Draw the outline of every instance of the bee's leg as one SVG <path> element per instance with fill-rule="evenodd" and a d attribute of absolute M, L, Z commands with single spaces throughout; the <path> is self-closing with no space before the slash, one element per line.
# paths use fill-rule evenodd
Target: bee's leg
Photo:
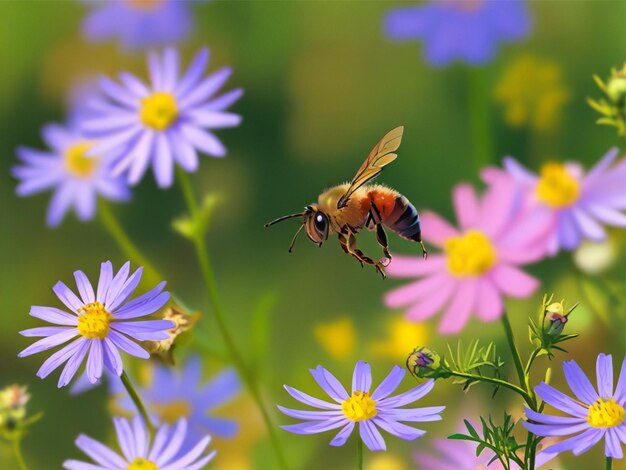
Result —
<path fill-rule="evenodd" d="M 362 268 L 363 266 L 363 261 L 354 253 L 349 250 L 348 245 L 348 240 L 347 233 L 340 232 L 338 235 L 340 245 L 344 252 L 349 255 L 352 256 L 360 262 L 361 266 Z"/>
<path fill-rule="evenodd" d="M 355 234 L 349 231 L 348 236 L 348 243 L 347 247 L 350 253 L 362 262 L 370 265 L 374 265 L 383 278 L 386 278 L 384 267 L 380 262 L 376 261 L 369 257 L 364 254 L 361 250 L 357 248 L 357 244 Z"/>
<path fill-rule="evenodd" d="M 388 242 L 386 234 L 382 224 L 378 224 L 376 227 L 376 234 L 378 243 L 381 245 L 385 258 L 381 262 L 385 267 L 390 263 L 392 259 L 392 255 L 390 253 L 388 249 Z"/>
<path fill-rule="evenodd" d="M 382 246 L 385 259 L 380 262 L 386 267 L 391 261 L 392 257 L 388 249 L 388 242 L 387 238 L 386 233 L 382 224 L 382 218 L 379 210 L 372 199 L 371 204 L 372 209 L 369 213 L 369 220 L 373 221 L 375 225 L 376 229 L 377 242 Z"/>

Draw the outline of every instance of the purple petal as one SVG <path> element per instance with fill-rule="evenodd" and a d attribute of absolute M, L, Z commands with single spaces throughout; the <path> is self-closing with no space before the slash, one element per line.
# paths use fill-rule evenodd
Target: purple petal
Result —
<path fill-rule="evenodd" d="M 229 67 L 225 67 L 211 75 L 198 85 L 194 87 L 190 93 L 180 99 L 179 108 L 185 110 L 190 108 L 206 100 L 216 93 L 226 82 L 232 73 L 232 69 Z"/>
<path fill-rule="evenodd" d="M 209 51 L 207 48 L 203 48 L 197 53 L 182 79 L 180 80 L 176 89 L 176 95 L 181 99 L 185 97 L 186 93 L 196 85 L 201 78 L 206 68 L 209 57 Z"/>
<path fill-rule="evenodd" d="M 192 125 L 180 125 L 180 133 L 197 149 L 209 155 L 216 157 L 222 157 L 226 155 L 227 151 L 223 144 L 213 134 Z"/>
<path fill-rule="evenodd" d="M 386 446 L 385 442 L 380 433 L 372 421 L 369 420 L 359 421 L 359 429 L 361 438 L 370 451 L 382 451 L 386 450 Z"/>
<path fill-rule="evenodd" d="M 114 416 L 113 421 L 117 436 L 118 443 L 127 461 L 132 462 L 134 458 L 138 455 L 135 446 L 135 439 L 129 422 L 123 418 L 115 418 Z"/>
<path fill-rule="evenodd" d="M 76 326 L 78 321 L 76 316 L 52 307 L 36 306 L 32 306 L 29 313 L 32 316 L 54 324 L 61 325 Z"/>
<path fill-rule="evenodd" d="M 444 410 L 445 406 L 428 407 L 404 409 L 388 409 L 384 406 L 380 406 L 379 415 L 389 420 L 409 422 L 423 422 L 438 421 L 442 419 L 440 415 Z"/>
<path fill-rule="evenodd" d="M 114 302 L 122 289 L 128 278 L 130 270 L 130 260 L 123 264 L 123 265 L 118 272 L 113 278 L 110 284 L 104 301 L 104 305 L 108 308 L 110 304 Z"/>
<path fill-rule="evenodd" d="M 149 299 L 150 300 L 143 299 L 144 296 L 139 297 L 128 303 L 115 313 L 115 318 L 119 320 L 125 320 L 148 315 L 153 313 L 165 305 L 169 299 L 170 295 L 168 292 L 162 292 L 156 296 Z M 135 303 L 134 302 L 138 300 L 143 300 Z"/>
<path fill-rule="evenodd" d="M 298 419 L 316 421 L 325 421 L 329 419 L 339 417 L 344 415 L 341 411 L 320 411 L 296 410 L 277 405 L 278 409 L 286 415 Z"/>
<path fill-rule="evenodd" d="M 217 407 L 233 399 L 241 390 L 241 382 L 238 375 L 235 370 L 230 368 L 224 370 L 213 378 L 200 392 L 202 408 L 206 410 Z M 191 382 L 186 380 L 187 384 L 198 383 L 198 381 Z"/>
<path fill-rule="evenodd" d="M 111 330 L 110 330 L 108 334 L 108 339 L 110 339 L 113 343 L 117 347 L 130 355 L 144 359 L 148 359 L 151 355 L 137 344 L 127 338 L 123 335 Z"/>
<path fill-rule="evenodd" d="M 542 383 L 535 388 L 535 391 L 539 397 L 547 403 L 554 407 L 571 415 L 586 419 L 588 412 L 587 408 L 583 406 L 566 395 L 549 385 Z"/>
<path fill-rule="evenodd" d="M 337 447 L 344 445 L 347 440 L 351 434 L 354 428 L 355 424 L 352 420 L 339 431 L 331 441 L 329 445 Z"/>
<path fill-rule="evenodd" d="M 174 162 L 172 149 L 167 137 L 164 133 L 159 133 L 156 138 L 155 149 L 155 156 L 152 162 L 157 185 L 161 188 L 166 188 L 172 185 L 173 179 Z"/>
<path fill-rule="evenodd" d="M 328 371 L 320 365 L 315 369 L 310 369 L 310 371 L 316 381 L 320 386 L 331 398 L 339 403 L 341 403 L 350 397 L 349 396 L 342 384 Z"/>
<path fill-rule="evenodd" d="M 340 417 L 330 419 L 323 421 L 318 421 L 306 422 L 290 425 L 285 425 L 279 426 L 285 430 L 297 434 L 312 434 L 319 433 L 338 428 L 350 421 L 345 416 L 341 415 Z"/>
<path fill-rule="evenodd" d="M 601 398 L 606 398 L 613 397 L 613 378 L 612 355 L 606 355 L 602 353 L 598 355 L 596 368 L 598 392 Z"/>
<path fill-rule="evenodd" d="M 60 376 L 58 383 L 58 388 L 65 386 L 72 380 L 83 361 L 87 352 L 92 341 L 87 340 L 84 338 L 80 338 L 84 340 L 80 345 L 79 349 L 74 353 L 65 366 Z"/>
<path fill-rule="evenodd" d="M 430 379 L 422 384 L 408 391 L 394 397 L 384 399 L 379 401 L 379 406 L 382 407 L 391 408 L 400 407 L 416 401 L 424 396 L 431 391 L 434 386 L 434 379 Z"/>
<path fill-rule="evenodd" d="M 149 441 L 150 437 L 144 424 L 143 418 L 138 415 L 132 419 L 132 424 L 133 432 L 135 439 L 135 445 L 138 456 L 146 456 L 148 452 Z M 185 429 L 182 434 L 185 435 L 187 429 Z"/>
<path fill-rule="evenodd" d="M 99 280 L 97 288 L 96 300 L 104 304 L 107 294 L 113 275 L 113 269 L 112 264 L 109 260 L 105 262 L 101 263 L 101 267 Z"/>
<path fill-rule="evenodd" d="M 198 442 L 191 450 L 182 456 L 176 459 L 175 463 L 171 463 L 168 467 L 164 467 L 164 470 L 184 469 L 187 470 L 191 464 L 195 462 L 198 457 L 203 453 L 209 444 L 211 440 L 211 436 L 206 436 Z"/>
<path fill-rule="evenodd" d="M 144 98 L 150 93 L 146 85 L 139 79 L 134 75 L 130 73 L 126 72 L 121 72 L 119 77 L 129 91 L 138 99 Z"/>
<path fill-rule="evenodd" d="M 187 117 L 191 120 L 194 125 L 205 128 L 214 129 L 234 127 L 239 125 L 242 120 L 241 116 L 233 113 L 227 112 L 196 110 L 187 113 Z"/>
<path fill-rule="evenodd" d="M 193 172 L 197 170 L 199 162 L 198 161 L 198 157 L 196 151 L 192 145 L 185 139 L 177 128 L 174 127 L 167 133 L 170 145 L 174 152 L 174 156 L 179 165 L 187 172 Z"/>
<path fill-rule="evenodd" d="M 117 331 L 125 334 L 137 340 L 144 341 L 158 341 L 168 339 L 171 335 L 166 331 L 175 327 L 175 323 L 165 320 L 150 320 L 152 321 L 128 322 L 112 322 L 111 327 Z M 161 325 L 156 328 L 155 325 Z"/>
<path fill-rule="evenodd" d="M 106 76 L 102 76 L 99 81 L 100 87 L 107 96 L 114 101 L 131 109 L 135 109 L 139 104 L 139 100 L 131 94 L 128 90 Z"/>
<path fill-rule="evenodd" d="M 598 161 L 587 174 L 585 180 L 587 184 L 591 183 L 594 180 L 602 175 L 610 166 L 619 154 L 619 148 L 613 147 Z"/>
<path fill-rule="evenodd" d="M 310 406 L 323 409 L 334 410 L 341 410 L 341 405 L 336 404 L 315 398 L 305 393 L 291 387 L 284 385 L 284 387 L 289 394 L 295 399 L 301 402 Z"/>
<path fill-rule="evenodd" d="M 208 110 L 217 111 L 221 111 L 229 107 L 240 98 L 243 94 L 243 89 L 239 88 L 225 93 L 215 98 L 204 105 L 203 105 L 201 109 Z"/>
<path fill-rule="evenodd" d="M 352 388 L 353 393 L 357 391 L 365 392 L 369 392 L 372 382 L 371 369 L 370 364 L 359 360 L 356 365 L 353 373 Z"/>
<path fill-rule="evenodd" d="M 53 290 L 59 299 L 68 308 L 78 314 L 79 309 L 84 306 L 80 300 L 63 282 L 59 281 L 53 288 Z"/>
<path fill-rule="evenodd" d="M 565 361 L 563 364 L 564 373 L 569 386 L 572 391 L 580 401 L 589 405 L 594 403 L 599 397 L 597 393 L 588 379 L 585 374 L 575 361 Z"/>
<path fill-rule="evenodd" d="M 528 419 L 544 424 L 554 424 L 567 425 L 580 423 L 586 420 L 583 418 L 570 417 L 554 416 L 546 414 L 534 412 L 534 411 L 530 409 L 525 407 L 525 413 Z"/>
<path fill-rule="evenodd" d="M 180 449 L 185 437 L 187 429 L 187 423 L 185 419 L 179 420 L 167 445 L 160 455 L 156 459 L 156 463 L 160 465 L 166 464 L 171 459 L 177 455 Z"/>
<path fill-rule="evenodd" d="M 71 357 L 87 340 L 84 338 L 79 338 L 53 354 L 42 364 L 36 375 L 42 379 L 46 377 Z"/>
<path fill-rule="evenodd" d="M 175 88 L 178 77 L 179 59 L 177 51 L 171 47 L 165 49 L 163 56 L 163 77 L 162 90 L 168 92 L 173 92 Z"/>
<path fill-rule="evenodd" d="M 110 312 L 114 312 L 116 308 L 127 300 L 134 291 L 139 283 L 143 272 L 143 267 L 139 267 L 127 280 L 122 287 L 120 291 L 116 296 L 114 300 L 110 304 L 106 305 Z"/>
<path fill-rule="evenodd" d="M 605 437 L 605 456 L 620 459 L 624 458 L 623 457 L 623 453 L 618 436 L 614 427 L 607 430 Z"/>
<path fill-rule="evenodd" d="M 86 371 L 88 379 L 92 384 L 97 382 L 101 378 L 102 374 L 103 366 L 103 348 L 101 340 L 91 340 L 91 347 L 88 358 L 87 363 Z"/>
<path fill-rule="evenodd" d="M 17 357 L 26 357 L 33 354 L 47 350 L 60 345 L 79 335 L 77 328 L 68 328 L 63 331 L 37 341 L 19 353 Z"/>
<path fill-rule="evenodd" d="M 425 431 L 414 428 L 381 416 L 377 416 L 372 419 L 373 423 L 389 433 L 405 440 L 413 440 L 422 436 L 427 432 Z"/>
<path fill-rule="evenodd" d="M 50 202 L 46 218 L 46 224 L 51 227 L 56 227 L 60 224 L 75 198 L 75 184 L 66 184 L 61 185 L 54 193 L 50 201 Z"/>
<path fill-rule="evenodd" d="M 626 405 L 626 357 L 624 357 L 621 368 L 619 376 L 617 385 L 615 391 L 614 397 L 617 402 L 623 405 Z"/>
<path fill-rule="evenodd" d="M 375 390 L 371 396 L 373 400 L 377 401 L 385 398 L 395 391 L 401 382 L 405 375 L 406 371 L 404 368 L 398 366 L 394 366 L 390 373 L 386 377 Z"/>
<path fill-rule="evenodd" d="M 577 433 L 589 428 L 590 426 L 586 421 L 568 425 L 560 424 L 550 425 L 536 424 L 525 421 L 522 423 L 526 429 L 535 434 L 541 436 L 563 436 Z"/>
<path fill-rule="evenodd" d="M 85 435 L 80 435 L 75 442 L 76 446 L 97 463 L 106 467 L 115 468 L 124 468 L 127 466 L 127 462 L 116 453 L 101 443 Z"/>
<path fill-rule="evenodd" d="M 34 328 L 28 329 L 18 332 L 23 336 L 28 337 L 47 337 L 55 335 L 69 330 L 74 328 L 62 327 L 38 327 Z"/>
<path fill-rule="evenodd" d="M 95 299 L 93 288 L 86 275 L 82 271 L 78 270 L 74 272 L 74 275 L 79 293 L 82 299 L 82 303 L 85 304 L 94 303 Z"/>
<path fill-rule="evenodd" d="M 110 371 L 115 375 L 120 376 L 123 370 L 123 364 L 119 352 L 111 340 L 105 337 L 104 342 L 104 346 L 103 350 L 104 354 L 104 361 Z"/>

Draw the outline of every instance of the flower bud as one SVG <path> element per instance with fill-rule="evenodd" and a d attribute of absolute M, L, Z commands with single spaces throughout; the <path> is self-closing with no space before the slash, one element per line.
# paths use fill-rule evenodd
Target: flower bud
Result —
<path fill-rule="evenodd" d="M 26 405 L 30 398 L 30 396 L 27 392 L 27 387 L 14 384 L 0 390 L 0 426 L 12 426 L 17 422 L 23 420 L 26 414 Z"/>
<path fill-rule="evenodd" d="M 424 347 L 416 347 L 407 360 L 406 365 L 410 372 L 417 377 L 422 378 L 431 376 L 439 369 L 441 360 L 438 354 Z"/>
<path fill-rule="evenodd" d="M 163 316 L 163 320 L 168 320 L 174 323 L 175 327 L 167 331 L 169 335 L 167 339 L 156 341 L 146 341 L 145 345 L 151 354 L 170 364 L 174 364 L 173 351 L 174 342 L 178 336 L 192 327 L 196 320 L 183 312 L 183 311 L 175 307 L 168 307 Z"/>

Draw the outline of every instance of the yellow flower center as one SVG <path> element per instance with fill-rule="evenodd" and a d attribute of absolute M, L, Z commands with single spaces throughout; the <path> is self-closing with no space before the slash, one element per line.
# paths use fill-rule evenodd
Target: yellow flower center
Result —
<path fill-rule="evenodd" d="M 67 148 L 64 157 L 64 162 L 67 170 L 76 177 L 89 177 L 93 172 L 97 163 L 97 158 L 87 156 L 86 154 L 93 145 L 93 143 L 88 141 L 81 141 Z"/>
<path fill-rule="evenodd" d="M 624 408 L 615 401 L 615 399 L 611 398 L 607 400 L 600 398 L 594 402 L 594 404 L 589 407 L 587 421 L 592 427 L 599 428 L 608 428 L 617 426 L 623 423 L 625 414 Z"/>
<path fill-rule="evenodd" d="M 164 404 L 156 403 L 151 406 L 159 416 L 163 422 L 170 424 L 176 423 L 181 418 L 191 416 L 191 407 L 189 403 L 183 400 L 176 400 Z"/>
<path fill-rule="evenodd" d="M 143 458 L 139 457 L 134 459 L 132 463 L 125 470 L 159 470 L 158 466 L 153 462 Z"/>
<path fill-rule="evenodd" d="M 557 208 L 566 207 L 571 205 L 578 200 L 580 193 L 580 186 L 578 181 L 571 175 L 563 164 L 552 162 L 542 165 L 540 172 L 540 178 L 535 189 L 537 198 L 549 206 Z"/>
<path fill-rule="evenodd" d="M 445 242 L 444 249 L 446 254 L 447 266 L 449 272 L 454 275 L 459 277 L 474 276 L 480 276 L 489 270 L 497 261 L 497 253 L 487 235 L 477 230 L 472 229 L 462 235 L 448 238 Z"/>
<path fill-rule="evenodd" d="M 126 0 L 131 7 L 142 10 L 150 10 L 154 9 L 163 3 L 163 0 Z"/>
<path fill-rule="evenodd" d="M 97 301 L 84 306 L 79 309 L 78 324 L 78 332 L 84 337 L 90 339 L 104 339 L 108 334 L 110 323 L 113 317 L 109 312 L 105 310 L 104 305 Z"/>
<path fill-rule="evenodd" d="M 342 403 L 342 411 L 347 418 L 353 421 L 358 421 L 370 419 L 377 415 L 376 402 L 370 396 L 368 392 L 356 391 Z"/>
<path fill-rule="evenodd" d="M 147 126 L 158 131 L 162 131 L 166 129 L 174 123 L 178 116 L 178 109 L 176 101 L 172 94 L 164 92 L 156 92 L 141 100 L 140 120 Z"/>

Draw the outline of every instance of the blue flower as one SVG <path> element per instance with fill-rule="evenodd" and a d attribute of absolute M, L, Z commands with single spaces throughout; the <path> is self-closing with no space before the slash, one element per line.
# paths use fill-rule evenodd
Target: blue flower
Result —
<path fill-rule="evenodd" d="M 93 218 L 96 211 L 97 194 L 113 201 L 130 199 L 130 192 L 122 178 L 112 176 L 109 160 L 105 159 L 100 155 L 88 156 L 88 151 L 94 147 L 95 141 L 88 138 L 73 126 L 66 127 L 56 124 L 50 124 L 43 127 L 42 132 L 43 139 L 51 150 L 43 151 L 22 147 L 16 149 L 21 164 L 12 168 L 12 174 L 20 181 L 15 192 L 20 196 L 29 196 L 50 189 L 55 190 L 49 205 L 46 222 L 52 228 L 59 225 L 69 210 L 73 207 L 80 220 L 85 221 Z"/>
<path fill-rule="evenodd" d="M 90 151 L 95 154 L 122 154 L 116 159 L 113 169 L 114 174 L 126 173 L 129 184 L 138 184 L 151 163 L 159 187 L 168 187 L 172 184 L 174 166 L 177 162 L 185 171 L 194 172 L 198 166 L 198 151 L 217 157 L 223 157 L 227 150 L 210 130 L 237 126 L 241 120 L 240 116 L 226 111 L 242 94 L 242 89 L 236 89 L 215 97 L 230 75 L 231 69 L 226 67 L 203 79 L 203 75 L 209 59 L 209 52 L 206 48 L 199 52 L 185 73 L 179 77 L 179 56 L 176 50 L 167 48 L 161 57 L 154 53 L 149 54 L 148 61 L 151 84 L 147 85 L 129 73 L 120 74 L 121 85 L 106 77 L 101 80 L 102 91 L 106 95 L 104 99 L 96 98 L 92 100 L 89 107 L 93 110 L 93 116 L 85 120 L 83 127 L 85 131 L 99 139 L 99 143 Z"/>
<path fill-rule="evenodd" d="M 386 17 L 384 27 L 386 34 L 390 39 L 399 41 L 420 40 L 424 41 L 424 53 L 427 62 L 434 66 L 444 66 L 455 60 L 477 65 L 484 64 L 492 60 L 501 42 L 522 40 L 530 33 L 531 21 L 526 9 L 525 3 L 521 0 L 440 0 L 428 2 L 424 5 L 394 9 Z"/>
<path fill-rule="evenodd" d="M 129 261 L 114 275 L 111 261 L 101 263 L 100 276 L 96 291 L 83 271 L 75 271 L 74 275 L 80 298 L 60 280 L 52 289 L 69 312 L 52 307 L 31 306 L 30 315 L 56 325 L 28 329 L 20 332 L 25 337 L 43 337 L 19 353 L 18 357 L 25 357 L 63 345 L 44 362 L 37 374 L 42 379 L 65 363 L 57 387 L 68 385 L 85 359 L 86 373 L 90 382 L 94 383 L 102 377 L 104 365 L 112 373 L 120 377 L 123 371 L 123 365 L 119 350 L 146 360 L 151 355 L 134 341 L 161 340 L 168 338 L 168 330 L 174 327 L 174 323 L 166 320 L 154 320 L 132 321 L 138 318 L 153 314 L 169 300 L 169 293 L 162 291 L 166 282 L 160 283 L 152 290 L 130 301 L 130 297 L 138 285 L 143 271 L 141 267 L 131 274 Z"/>
<path fill-rule="evenodd" d="M 84 33 L 88 39 L 94 42 L 100 42 L 117 37 L 123 49 L 134 50 L 161 45 L 174 44 L 186 38 L 192 29 L 193 23 L 192 16 L 189 10 L 190 1 L 168 0 L 89 0 L 88 4 L 92 5 L 92 10 L 85 19 L 83 26 Z"/>
<path fill-rule="evenodd" d="M 226 369 L 213 378 L 207 383 L 202 384 L 202 365 L 199 358 L 194 357 L 189 359 L 181 371 L 166 366 L 158 365 L 153 367 L 153 377 L 149 386 L 144 388 L 138 386 L 138 391 L 150 415 L 155 422 L 172 424 L 180 418 L 185 418 L 189 426 L 187 438 L 183 446 L 183 450 L 187 449 L 195 442 L 207 433 L 224 438 L 231 438 L 238 432 L 238 424 L 232 420 L 209 415 L 213 410 L 232 400 L 240 393 L 241 385 L 236 372 L 232 369 Z M 127 410 L 133 412 L 137 410 L 126 394 L 120 394 L 118 405 Z"/>

